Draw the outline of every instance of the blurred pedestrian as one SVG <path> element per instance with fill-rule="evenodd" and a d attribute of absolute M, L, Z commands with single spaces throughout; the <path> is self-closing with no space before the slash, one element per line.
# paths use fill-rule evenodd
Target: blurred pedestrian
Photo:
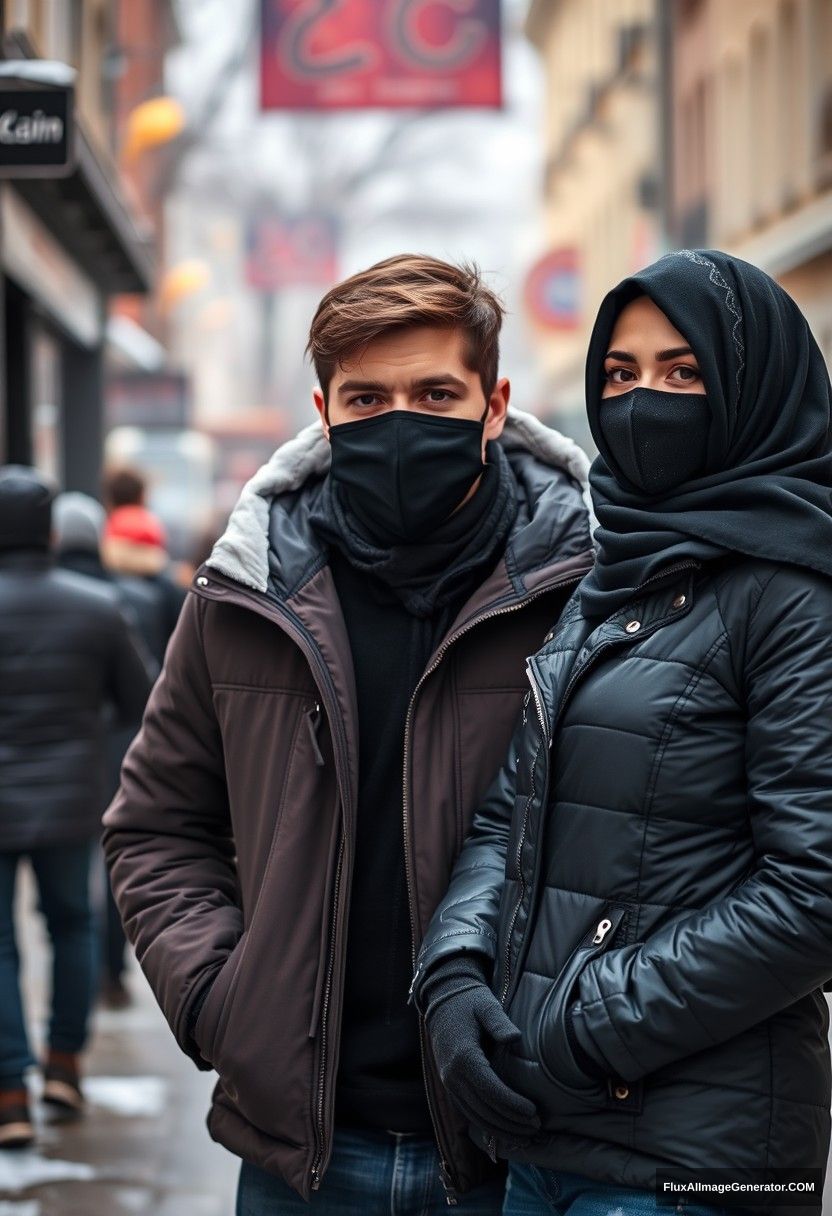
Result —
<path fill-rule="evenodd" d="M 604 299 L 592 333 L 586 367 L 587 412 L 599 453 L 589 478 L 599 520 L 597 558 L 543 649 L 529 661 L 530 705 L 515 734 L 503 770 L 483 802 L 422 949 L 414 989 L 450 1092 L 470 1107 L 483 1017 L 509 1016 L 517 1037 L 490 1058 L 496 1076 L 534 1102 L 543 1126 L 533 1145 L 513 1144 L 492 1114 L 471 1109 L 474 1139 L 511 1165 L 505 1215 L 662 1212 L 657 1171 L 673 1170 L 679 1180 L 753 1186 L 813 1172 L 816 1189 L 796 1198 L 747 1193 L 750 1210 L 819 1214 L 830 1135 L 829 1013 L 821 988 L 832 972 L 832 388 L 822 355 L 798 306 L 774 280 L 746 262 L 719 252 L 686 250 L 668 255 L 619 284 Z M 676 1211 L 725 1212 L 726 1208 L 691 1207 L 682 1191 Z"/>
<path fill-rule="evenodd" d="M 175 577 L 166 546 L 166 536 L 163 524 L 145 505 L 146 483 L 140 471 L 127 467 L 118 467 L 106 471 L 103 482 L 103 499 L 108 512 L 101 544 L 102 559 L 106 569 L 119 577 L 122 586 L 137 585 L 138 580 L 153 591 L 157 606 L 155 627 L 147 620 L 146 640 L 155 658 L 161 664 L 166 646 L 178 618 L 186 593 Z"/>
<path fill-rule="evenodd" d="M 282 447 L 245 487 L 222 538 L 197 574 L 136 742 L 125 757 L 120 791 L 105 816 L 105 846 L 119 904 L 143 967 L 181 1047 L 203 1068 L 216 1067 L 220 1077 L 209 1122 L 212 1136 L 243 1157 L 237 1208 L 248 1216 L 317 1210 L 445 1212 L 447 1198 L 462 1212 L 491 1216 L 502 1209 L 504 1177 L 468 1140 L 465 1118 L 449 1103 L 420 1041 L 418 1018 L 407 1000 L 415 948 L 443 891 L 473 810 L 490 782 L 522 701 L 525 663 L 591 559 L 588 511 L 581 491 L 589 461 L 573 443 L 525 413 L 508 409 L 509 383 L 497 370 L 502 306 L 474 269 L 404 255 L 376 265 L 331 289 L 318 308 L 309 339 L 319 381 L 314 400 L 319 419 Z M 531 1131 L 533 1106 L 498 1082 L 488 1094 L 509 1126 Z"/>
<path fill-rule="evenodd" d="M 155 585 L 144 578 L 108 572 L 101 559 L 100 548 L 106 517 L 105 509 L 93 497 L 77 492 L 64 492 L 56 498 L 53 510 L 53 546 L 60 566 L 109 584 L 118 594 L 124 611 L 145 647 L 145 662 L 154 679 L 160 670 L 164 649 L 171 631 L 167 597 L 160 594 Z M 109 875 L 104 865 L 104 904 L 101 917 L 100 998 L 107 1008 L 120 1009 L 130 1004 L 130 994 L 124 980 L 127 960 L 127 942 L 120 916 L 113 897 Z M 103 810 L 118 788 L 121 763 L 138 726 L 138 721 L 127 726 L 120 725 L 107 706 L 107 748 L 108 780 Z"/>
<path fill-rule="evenodd" d="M 96 976 L 95 924 L 89 897 L 90 862 L 99 833 L 107 777 L 102 708 L 109 701 L 122 724 L 138 724 L 152 680 L 113 591 L 77 574 L 56 568 L 50 549 L 53 489 L 35 470 L 20 466 L 0 468 L 0 848 L 0 1147 L 20 1146 L 34 1139 L 24 1074 L 37 1063 L 30 1048 L 19 982 L 19 959 L 13 915 L 15 882 L 21 860 L 27 857 L 33 869 L 53 949 L 51 1012 L 44 1066 L 44 1100 L 66 1115 L 82 1110 L 80 1055 L 84 1047 Z"/>

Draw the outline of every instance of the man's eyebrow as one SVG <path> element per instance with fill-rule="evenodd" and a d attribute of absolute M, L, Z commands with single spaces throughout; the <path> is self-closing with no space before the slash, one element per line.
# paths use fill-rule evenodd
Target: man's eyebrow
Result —
<path fill-rule="evenodd" d="M 337 393 L 344 393 L 354 392 L 365 393 L 375 393 L 382 394 L 389 391 L 388 386 L 378 381 L 360 380 L 347 380 L 338 386 Z"/>
<path fill-rule="evenodd" d="M 464 381 L 450 373 L 438 373 L 423 377 L 412 382 L 412 389 L 424 389 L 439 386 L 452 386 L 464 390 L 468 387 Z"/>

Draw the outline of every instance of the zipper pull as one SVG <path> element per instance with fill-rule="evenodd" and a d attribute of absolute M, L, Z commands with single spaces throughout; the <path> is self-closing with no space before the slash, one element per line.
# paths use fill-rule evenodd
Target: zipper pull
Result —
<path fill-rule="evenodd" d="M 458 1206 L 458 1192 L 453 1184 L 449 1168 L 445 1160 L 440 1158 L 440 1164 L 439 1175 L 445 1195 L 446 1203 L 450 1206 Z"/>
<path fill-rule="evenodd" d="M 310 739 L 315 757 L 315 762 L 317 767 L 323 767 L 325 763 L 324 757 L 320 749 L 317 736 L 317 730 L 320 722 L 321 708 L 319 703 L 315 703 L 314 707 L 306 712 L 306 718 Z"/>
<path fill-rule="evenodd" d="M 414 992 L 415 986 L 422 968 L 422 964 L 419 964 L 414 974 L 408 993 L 408 997 L 407 1004 L 408 1006 L 414 1003 Z"/>
<path fill-rule="evenodd" d="M 611 928 L 612 926 L 612 921 L 608 918 L 603 918 L 598 924 L 595 935 L 592 940 L 592 944 L 600 944 Z"/>
<path fill-rule="evenodd" d="M 527 722 L 527 709 L 531 696 L 531 688 L 526 693 L 523 701 L 522 712 L 522 723 L 524 727 Z"/>

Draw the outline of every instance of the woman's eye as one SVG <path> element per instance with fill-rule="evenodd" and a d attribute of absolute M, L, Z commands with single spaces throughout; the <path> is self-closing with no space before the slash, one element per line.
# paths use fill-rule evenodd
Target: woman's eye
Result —
<path fill-rule="evenodd" d="M 606 373 L 606 377 L 609 382 L 617 384 L 627 383 L 637 378 L 635 374 L 631 369 L 622 367 L 609 369 Z"/>
<path fill-rule="evenodd" d="M 679 378 L 683 383 L 693 383 L 701 377 L 698 369 L 689 365 L 681 365 L 673 370 L 673 374 Z"/>

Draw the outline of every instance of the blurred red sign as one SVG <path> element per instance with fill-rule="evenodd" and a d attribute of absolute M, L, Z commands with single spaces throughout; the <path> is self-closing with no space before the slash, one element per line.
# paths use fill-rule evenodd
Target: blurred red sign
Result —
<path fill-rule="evenodd" d="M 528 273 L 525 284 L 525 300 L 532 317 L 539 325 L 552 330 L 571 330 L 578 327 L 580 319 L 580 281 L 578 251 L 573 247 L 565 247 L 551 251 L 539 259 Z"/>
<path fill-rule="evenodd" d="M 336 226 L 333 217 L 321 213 L 292 217 L 269 214 L 255 217 L 249 222 L 247 233 L 247 279 L 250 286 L 260 291 L 271 291 L 290 286 L 304 285 L 329 286 L 337 279 L 337 255 Z"/>
<path fill-rule="evenodd" d="M 261 105 L 263 109 L 319 109 L 433 107 L 498 107 L 502 104 L 500 0 L 261 0 Z"/>

